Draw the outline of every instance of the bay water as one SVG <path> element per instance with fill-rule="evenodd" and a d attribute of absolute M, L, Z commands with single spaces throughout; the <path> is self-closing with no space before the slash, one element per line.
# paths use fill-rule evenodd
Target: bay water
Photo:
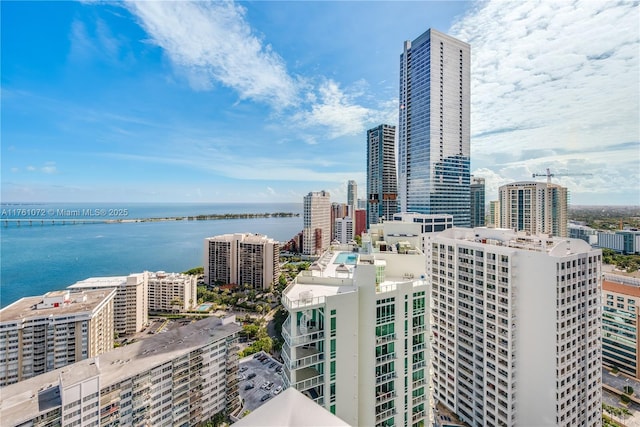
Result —
<path fill-rule="evenodd" d="M 303 229 L 302 204 L 285 203 L 261 204 L 170 204 L 122 204 L 13 204 L 3 203 L 0 207 L 2 214 L 0 218 L 0 308 L 26 296 L 42 295 L 48 291 L 59 290 L 89 277 L 124 275 L 145 271 L 180 272 L 204 264 L 204 238 L 227 233 L 259 233 L 284 243 Z M 141 222 L 88 223 L 62 224 L 62 220 L 73 219 L 78 221 L 102 219 L 130 221 L 136 219 L 179 217 L 206 215 L 279 213 L 277 212 L 300 214 L 292 217 L 266 217 L 208 220 L 176 220 Z"/>

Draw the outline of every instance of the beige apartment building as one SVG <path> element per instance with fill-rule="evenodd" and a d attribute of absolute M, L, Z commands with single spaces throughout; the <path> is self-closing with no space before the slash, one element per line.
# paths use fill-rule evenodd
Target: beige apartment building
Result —
<path fill-rule="evenodd" d="M 189 275 L 178 273 L 168 273 L 160 271 L 153 273 L 149 273 L 148 284 L 148 304 L 150 312 L 181 312 L 191 310 L 197 302 L 197 276 Z"/>
<path fill-rule="evenodd" d="M 25 297 L 0 310 L 0 386 L 6 386 L 73 363 L 102 354 L 114 348 L 114 302 L 116 291 L 110 288 L 92 291 L 74 292 L 67 290 L 50 292 L 41 297 Z M 3 396 L 10 396 L 7 392 L 3 390 Z"/>
<path fill-rule="evenodd" d="M 319 255 L 329 248 L 331 240 L 332 223 L 331 222 L 331 204 L 329 191 L 321 191 L 319 192 L 311 192 L 303 198 L 303 254 L 308 255 Z"/>
<path fill-rule="evenodd" d="M 195 426 L 224 410 L 235 411 L 239 405 L 238 384 L 237 335 L 241 328 L 232 316 L 225 319 L 211 317 L 183 327 L 122 347 L 101 355 L 3 388 L 0 404 L 0 418 L 3 426 L 156 426 Z"/>
<path fill-rule="evenodd" d="M 242 286 L 247 285 L 256 290 L 268 290 L 278 279 L 280 274 L 279 261 L 280 246 L 278 242 L 262 234 L 236 233 L 206 238 L 204 244 L 204 281 L 210 287 L 217 283 L 224 284 L 236 284 Z"/>
<path fill-rule="evenodd" d="M 568 237 L 568 188 L 555 184 L 539 182 L 516 182 L 504 185 L 499 188 L 500 228 L 506 228 L 518 231 L 526 231 L 532 235 L 544 233 L 559 237 Z"/>
<path fill-rule="evenodd" d="M 123 335 L 133 334 L 142 330 L 148 323 L 148 288 L 149 272 L 131 274 L 128 276 L 96 277 L 86 279 L 68 287 L 68 289 L 74 290 L 97 290 L 111 288 L 115 288 L 116 292 L 114 304 L 115 333 Z"/>

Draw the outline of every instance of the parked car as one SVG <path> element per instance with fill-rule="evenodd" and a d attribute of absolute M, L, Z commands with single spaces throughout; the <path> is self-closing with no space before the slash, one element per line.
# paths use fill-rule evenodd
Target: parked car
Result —
<path fill-rule="evenodd" d="M 265 394 L 261 399 L 261 401 L 264 401 L 270 398 L 272 396 L 269 394 Z"/>
<path fill-rule="evenodd" d="M 272 389 L 274 385 L 273 383 L 269 383 L 266 388 L 266 390 L 270 390 Z"/>
<path fill-rule="evenodd" d="M 244 390 L 249 390 L 254 388 L 255 386 L 256 385 L 252 382 L 248 383 L 245 387 Z"/>
<path fill-rule="evenodd" d="M 254 373 L 250 373 L 247 377 L 247 379 L 251 379 L 255 377 L 257 375 Z"/>
<path fill-rule="evenodd" d="M 275 395 L 278 395 L 281 391 L 282 393 L 282 386 L 278 386 L 275 390 L 274 388 L 273 394 Z"/>
<path fill-rule="evenodd" d="M 262 354 L 260 353 L 255 353 L 253 356 L 254 360 L 255 359 L 259 358 Z"/>
<path fill-rule="evenodd" d="M 269 364 L 269 368 L 274 368 L 272 367 L 276 366 L 277 363 L 276 362 L 272 362 Z"/>
<path fill-rule="evenodd" d="M 276 367 L 275 371 L 278 373 L 282 372 L 282 368 L 283 367 L 279 366 L 277 367 Z"/>
<path fill-rule="evenodd" d="M 243 366 L 238 370 L 241 372 L 245 372 L 248 368 L 247 366 Z"/>

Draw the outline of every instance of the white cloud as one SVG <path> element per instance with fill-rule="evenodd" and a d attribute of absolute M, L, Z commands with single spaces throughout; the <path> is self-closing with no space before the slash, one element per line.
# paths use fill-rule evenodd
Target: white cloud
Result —
<path fill-rule="evenodd" d="M 163 48 L 174 63 L 185 70 L 191 81 L 199 89 L 206 89 L 218 82 L 237 91 L 242 99 L 252 99 L 268 103 L 277 108 L 291 106 L 297 102 L 297 81 L 289 76 L 282 58 L 256 36 L 246 21 L 244 8 L 229 1 L 213 2 L 158 2 L 127 2 L 128 7 L 140 20 L 141 25 L 149 35 L 153 43 Z"/>
<path fill-rule="evenodd" d="M 26 167 L 26 170 L 32 172 L 37 170 L 37 168 L 31 165 L 30 165 Z"/>
<path fill-rule="evenodd" d="M 639 61 L 640 43 L 640 8 L 638 2 L 512 2 L 492 1 L 477 6 L 452 27 L 451 34 L 471 44 L 472 102 L 472 161 L 479 170 L 487 169 L 514 180 L 531 179 L 531 171 L 542 171 L 549 166 L 553 172 L 592 173 L 592 177 L 566 181 L 576 194 L 617 192 L 636 196 L 628 203 L 638 203 L 638 172 L 640 165 L 639 135 L 640 97 Z"/>
<path fill-rule="evenodd" d="M 293 122 L 298 126 L 309 129 L 314 129 L 321 127 L 328 130 L 328 137 L 333 139 L 345 135 L 354 135 L 362 133 L 365 129 L 365 124 L 371 120 L 372 113 L 369 109 L 355 103 L 354 99 L 357 95 L 352 96 L 341 90 L 338 83 L 332 80 L 328 80 L 320 85 L 318 89 L 318 101 L 311 105 L 310 110 L 301 112 L 293 116 Z M 315 98 L 308 95 L 309 99 Z"/>
<path fill-rule="evenodd" d="M 397 103 L 368 98 L 368 82 L 359 80 L 344 88 L 334 81 L 321 76 L 296 76 L 289 74 L 283 58 L 259 37 L 246 20 L 244 7 L 232 2 L 160 2 L 127 2 L 128 9 L 138 17 L 141 25 L 149 35 L 153 43 L 163 48 L 173 63 L 181 69 L 192 87 L 197 90 L 210 90 L 218 83 L 237 91 L 241 99 L 248 99 L 269 104 L 277 111 L 292 108 L 290 125 L 292 133 L 308 144 L 316 144 L 319 139 L 330 139 L 361 134 L 366 130 L 366 126 L 386 122 L 394 122 L 397 118 Z M 278 118 L 277 126 L 282 128 L 282 119 Z"/>

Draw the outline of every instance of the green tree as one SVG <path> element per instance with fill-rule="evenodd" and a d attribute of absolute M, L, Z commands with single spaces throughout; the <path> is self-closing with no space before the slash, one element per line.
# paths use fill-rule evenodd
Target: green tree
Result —
<path fill-rule="evenodd" d="M 204 274 L 204 269 L 201 265 L 201 267 L 196 267 L 189 270 L 183 272 L 183 274 L 199 276 Z"/>

